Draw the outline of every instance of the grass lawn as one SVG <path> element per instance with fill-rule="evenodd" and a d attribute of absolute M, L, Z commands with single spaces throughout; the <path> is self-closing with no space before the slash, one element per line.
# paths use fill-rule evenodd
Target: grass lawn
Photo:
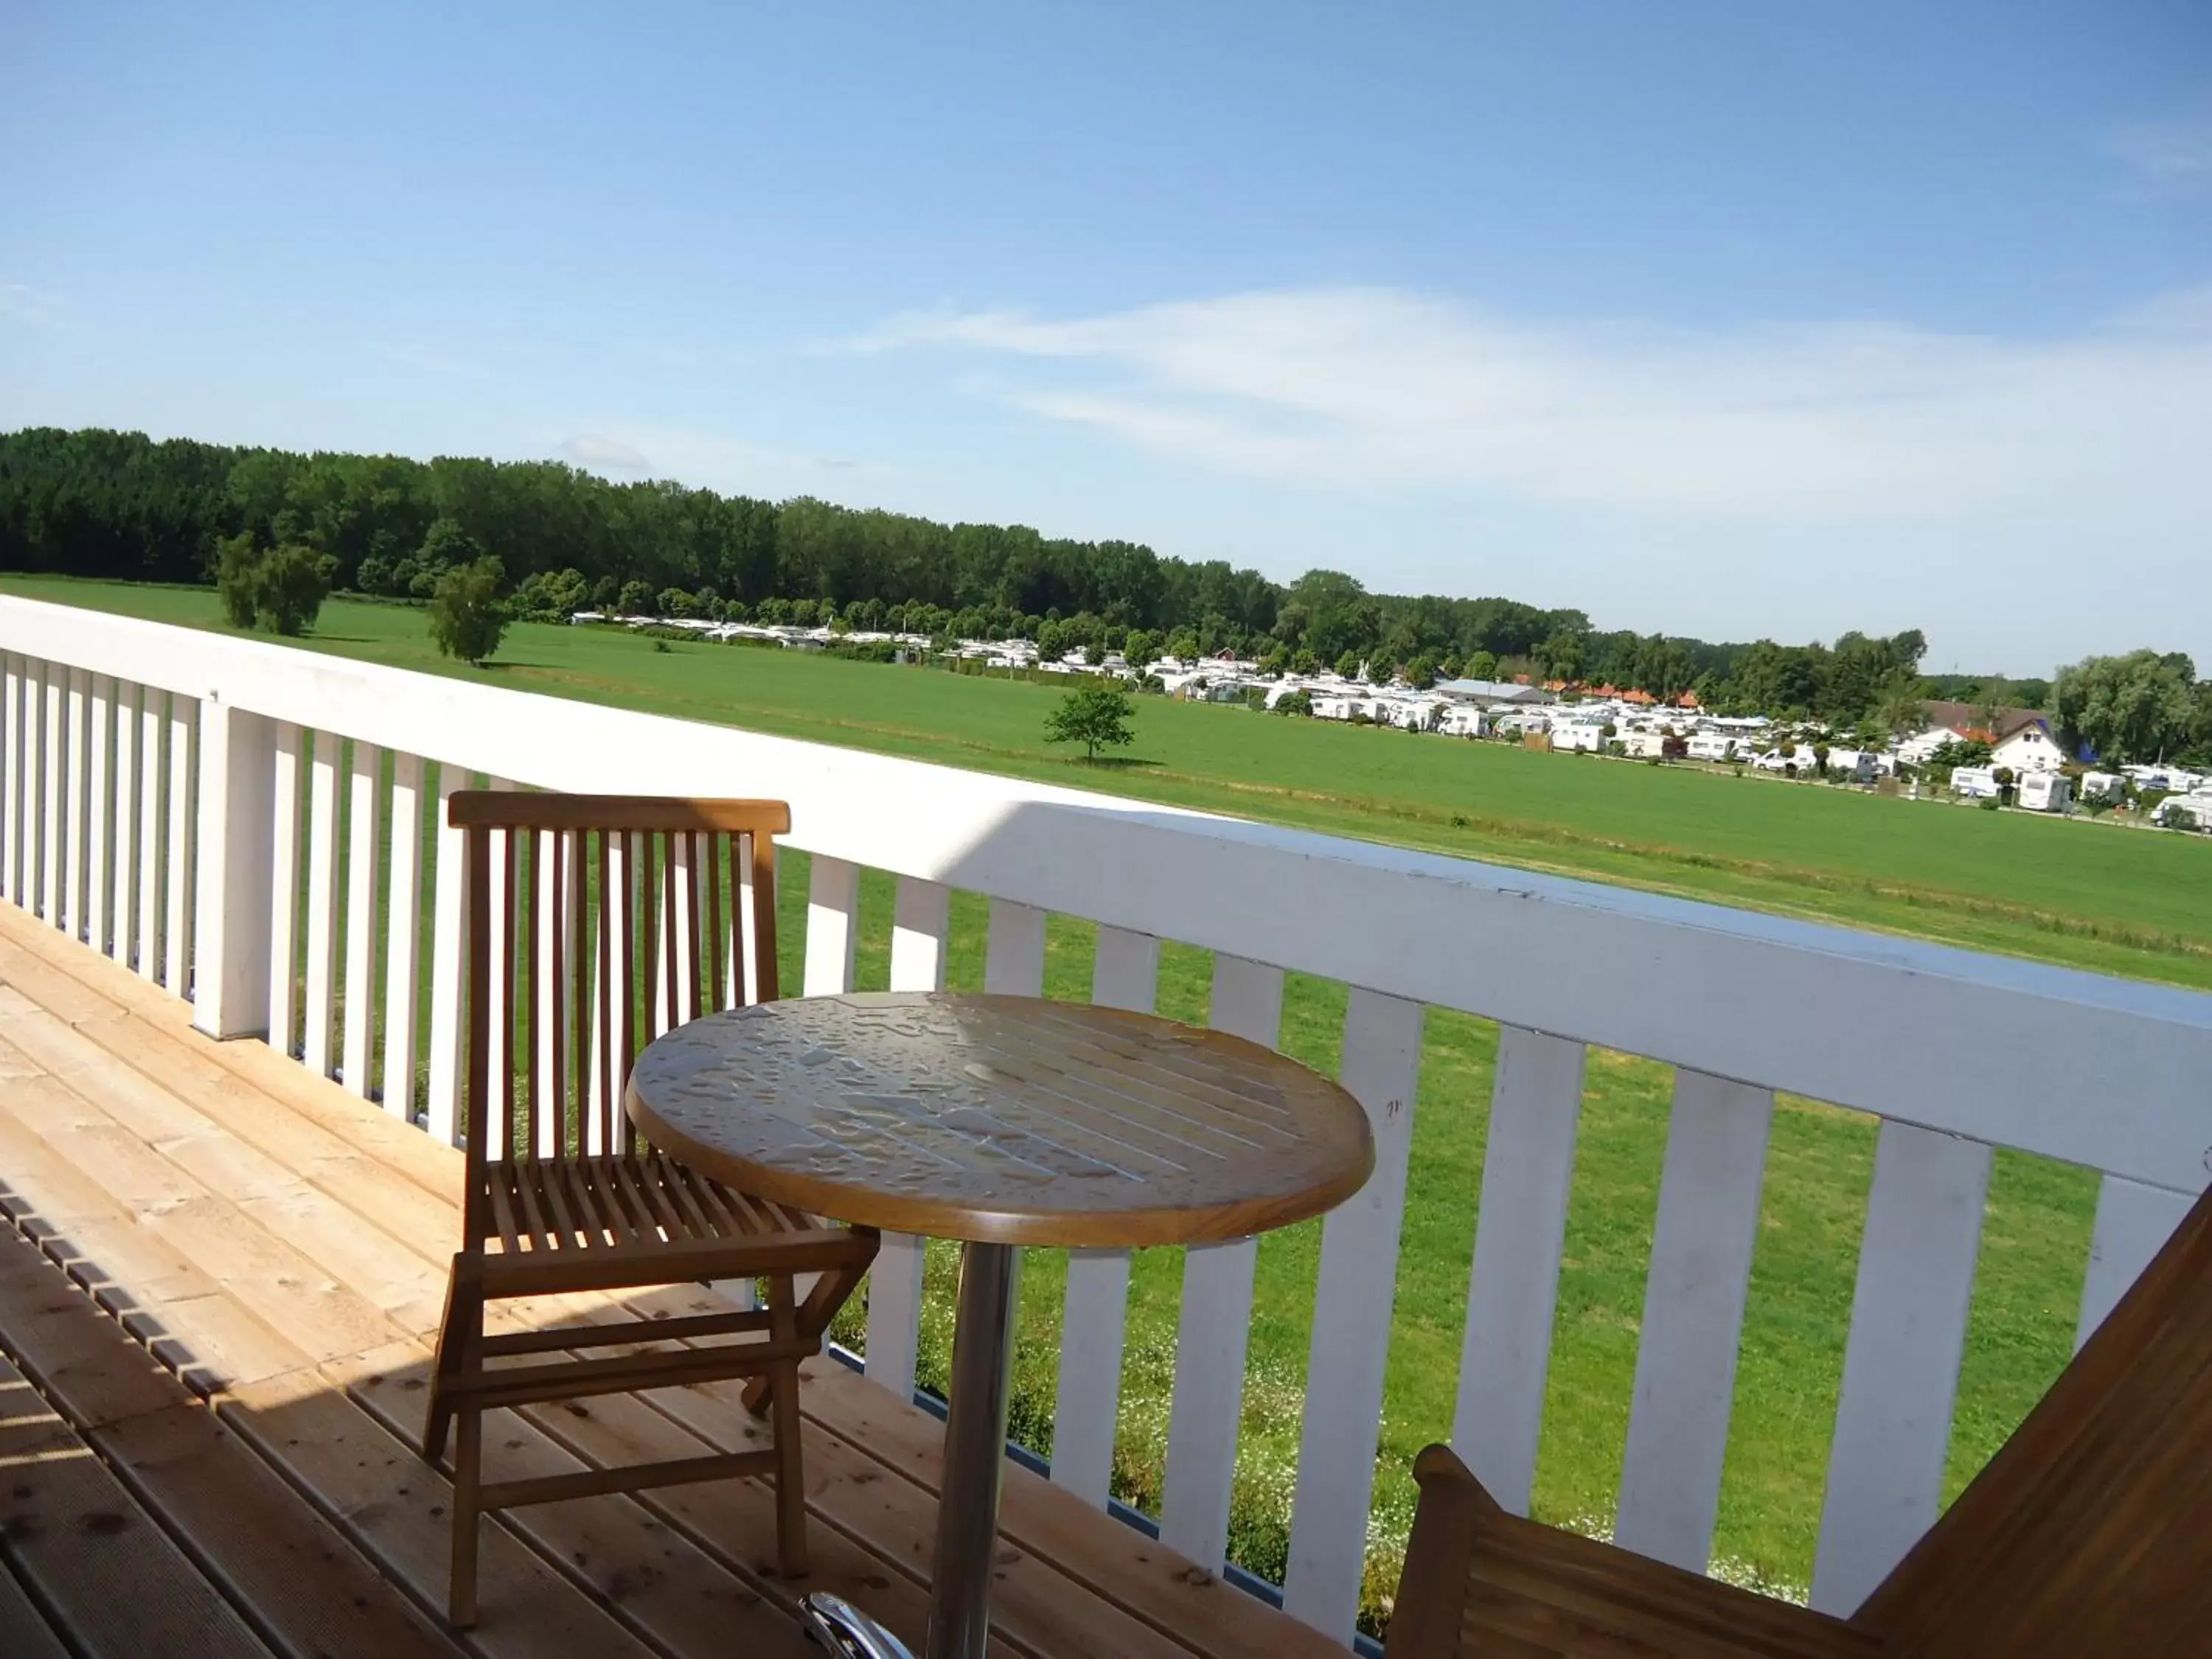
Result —
<path fill-rule="evenodd" d="M 1879 799 L 1850 791 L 1261 716 L 1238 708 L 1142 701 L 1132 765 L 1090 769 L 1045 749 L 1040 733 L 1051 689 L 739 647 L 652 642 L 600 629 L 519 626 L 491 670 L 456 669 L 431 653 L 419 611 L 334 601 L 308 647 L 536 690 L 1267 818 L 1325 830 L 1882 928 L 2101 970 L 2212 988 L 2212 848 L 2200 839 Z M 1774 1126 L 1716 1545 L 1724 1571 L 1753 1583 L 1801 1589 L 1810 1572 L 1876 1126 L 1858 1114 L 1784 1099 Z M 1595 1053 L 1589 1070 L 1534 1504 L 1540 1517 L 1602 1528 L 1619 1480 L 1663 1146 L 1669 1073 L 1650 1061 Z M 1411 1510 L 1410 1456 L 1449 1430 L 1497 1031 L 1485 1020 L 1429 1012 L 1377 1479 L 1371 1589 L 1387 1590 Z M 1948 1476 L 1951 1492 L 1978 1468 L 2067 1359 L 2094 1209 L 2095 1179 L 2080 1170 L 2001 1153 L 1993 1178 Z M 1279 1577 L 1286 1537 L 1320 1231 L 1316 1223 L 1261 1241 L 1232 1545 L 1245 1565 Z M 1181 1277 L 1177 1252 L 1140 1252 L 1133 1273 L 1115 1486 L 1127 1500 L 1158 1508 Z M 1034 1250 L 1024 1273 L 1016 1430 L 1048 1452 L 1064 1261 Z M 0 590 L 215 627 L 212 592 L 6 577 Z M 1283 1047 L 1298 1058 L 1334 1071 L 1345 998 L 1342 986 L 1294 975 L 1286 988 Z M 1160 1012 L 1202 1020 L 1212 967 L 1205 953 L 1170 945 L 1162 954 Z M 1048 992 L 1088 996 L 1092 929 L 1058 916 L 1048 926 Z M 864 881 L 860 984 L 886 984 L 893 883 L 873 872 Z M 933 1251 L 921 1373 L 941 1388 L 948 1368 L 952 1257 Z M 986 903 L 956 895 L 949 977 L 955 987 L 981 988 Z M 781 890 L 787 982 L 797 983 L 804 929 L 805 861 L 795 858 Z"/>

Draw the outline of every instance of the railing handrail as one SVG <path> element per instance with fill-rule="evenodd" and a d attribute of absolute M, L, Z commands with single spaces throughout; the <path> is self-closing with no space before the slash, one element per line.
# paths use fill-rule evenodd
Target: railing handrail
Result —
<path fill-rule="evenodd" d="M 2194 1194 L 2212 1164 L 2212 996 L 2192 991 L 785 738 L 471 683 L 265 642 L 8 596 L 0 598 L 0 647 L 532 785 L 572 790 L 764 794 L 798 803 L 790 845 L 809 852 L 1182 943 L 2117 1174 L 2148 1186 Z M 1974 1034 L 2025 1031 L 2036 1040 L 1975 1043 Z M 1685 994 L 1726 1018 L 1682 1016 Z"/>

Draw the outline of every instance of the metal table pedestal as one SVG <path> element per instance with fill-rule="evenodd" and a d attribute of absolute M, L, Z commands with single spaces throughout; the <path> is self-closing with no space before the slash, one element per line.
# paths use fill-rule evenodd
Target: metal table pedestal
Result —
<path fill-rule="evenodd" d="M 963 1246 L 957 1298 L 949 1408 L 926 1659 L 984 1659 L 988 1635 L 988 1612 L 1007 1422 L 1018 1257 L 1014 1246 L 970 1242 Z"/>

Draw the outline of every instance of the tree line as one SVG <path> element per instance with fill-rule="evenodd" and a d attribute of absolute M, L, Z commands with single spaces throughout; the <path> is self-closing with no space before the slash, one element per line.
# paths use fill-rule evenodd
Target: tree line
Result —
<path fill-rule="evenodd" d="M 557 619 L 586 608 L 672 617 L 843 624 L 948 636 L 1033 638 L 1042 649 L 1191 656 L 1231 651 L 1285 669 L 1401 672 L 1419 684 L 1440 677 L 1528 678 L 1643 691 L 1668 701 L 1693 690 L 1708 708 L 1850 724 L 1904 714 L 1935 690 L 1918 673 L 1925 641 L 1918 629 L 1879 637 L 1849 632 L 1831 643 L 1729 642 L 1593 628 L 1586 613 L 1503 599 L 1374 593 L 1346 573 L 1316 568 L 1285 586 L 1224 562 L 1187 562 L 1133 542 L 1053 538 L 1024 526 L 952 524 L 801 497 L 778 502 L 659 481 L 617 483 L 560 463 L 289 452 L 99 429 L 29 428 L 0 435 L 0 568 L 173 583 L 213 581 L 227 554 L 240 569 L 258 557 L 277 581 L 386 596 L 428 601 L 461 572 L 497 570 L 508 615 Z M 2039 699 L 2050 688 L 2024 683 L 2011 691 Z"/>

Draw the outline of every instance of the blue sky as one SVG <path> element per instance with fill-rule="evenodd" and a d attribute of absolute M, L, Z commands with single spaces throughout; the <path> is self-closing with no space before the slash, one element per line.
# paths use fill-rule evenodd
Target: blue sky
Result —
<path fill-rule="evenodd" d="M 0 426 L 94 423 L 274 445 L 571 459 L 607 472 L 1147 540 L 1164 552 L 1253 564 L 1280 578 L 1328 563 L 1384 589 L 1504 593 L 1587 610 L 1599 624 L 1735 638 L 1926 628 L 1930 664 L 2036 672 L 2083 653 L 2148 644 L 2212 654 L 2212 7 L 2169 3 L 1296 6 L 137 8 L 4 0 L 0 23 Z"/>

